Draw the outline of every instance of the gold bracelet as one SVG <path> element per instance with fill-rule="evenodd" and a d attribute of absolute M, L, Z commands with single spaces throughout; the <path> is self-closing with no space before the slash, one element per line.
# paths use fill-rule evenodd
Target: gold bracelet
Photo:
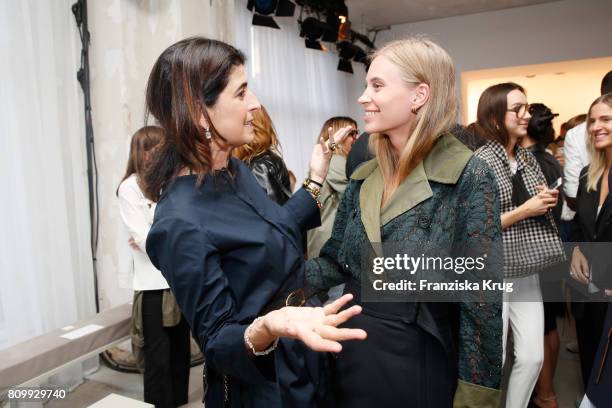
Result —
<path fill-rule="evenodd" d="M 318 208 L 320 209 L 322 208 L 322 204 L 319 200 L 320 193 L 320 189 L 317 187 L 312 186 L 311 183 L 313 184 L 315 183 L 311 180 L 307 178 L 303 183 L 303 187 L 314 199 Z"/>
<path fill-rule="evenodd" d="M 305 183 L 310 184 L 312 184 L 311 183 L 316 185 L 320 188 L 324 187 L 323 186 L 323 184 L 318 182 L 314 180 L 309 177 L 307 179 L 306 177 Z"/>

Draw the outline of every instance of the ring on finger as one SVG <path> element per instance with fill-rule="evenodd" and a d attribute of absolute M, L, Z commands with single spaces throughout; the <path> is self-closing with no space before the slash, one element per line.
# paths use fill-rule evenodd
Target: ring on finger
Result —
<path fill-rule="evenodd" d="M 336 152 L 339 148 L 339 144 L 333 141 L 332 140 L 329 144 L 329 147 L 332 152 Z"/>

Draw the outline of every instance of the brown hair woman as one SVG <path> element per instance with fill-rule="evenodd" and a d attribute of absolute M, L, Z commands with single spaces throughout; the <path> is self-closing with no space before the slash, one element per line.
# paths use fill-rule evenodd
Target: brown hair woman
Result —
<path fill-rule="evenodd" d="M 259 184 L 265 189 L 269 197 L 278 204 L 282 205 L 288 200 L 292 193 L 291 184 L 288 170 L 282 158 L 281 153 L 280 144 L 271 118 L 265 108 L 262 105 L 261 108 L 253 113 L 253 129 L 254 135 L 253 140 L 249 143 L 234 149 L 233 156 L 245 162 L 252 171 Z"/>
<path fill-rule="evenodd" d="M 181 41 L 166 49 L 156 61 L 149 78 L 146 95 L 146 107 L 164 130 L 164 138 L 145 175 L 145 189 L 149 197 L 158 201 L 155 218 L 147 239 L 147 251 L 153 263 L 166 278 L 205 355 L 207 391 L 204 402 L 207 407 L 259 407 L 278 406 L 309 407 L 317 397 L 315 385 L 297 388 L 291 379 L 300 376 L 308 385 L 311 373 L 303 361 L 311 356 L 303 345 L 318 351 L 339 351 L 342 347 L 339 341 L 366 338 L 364 330 L 346 330 L 335 327 L 361 311 L 358 306 L 339 311 L 352 297 L 346 296 L 325 307 L 301 307 L 310 296 L 304 289 L 303 231 L 318 224 L 318 186 L 326 176 L 331 154 L 330 146 L 321 142 L 314 147 L 310 164 L 310 179 L 281 207 L 269 199 L 245 164 L 230 155 L 232 150 L 253 141 L 253 114 L 260 108 L 257 98 L 249 89 L 242 52 L 225 43 L 195 36 Z M 343 130 L 334 135 L 341 142 L 347 132 Z"/>
<path fill-rule="evenodd" d="M 167 281 L 151 262 L 145 251 L 145 241 L 151 226 L 156 205 L 145 197 L 141 189 L 143 175 L 152 154 L 163 138 L 163 129 L 153 126 L 146 126 L 135 132 L 132 138 L 126 173 L 117 191 L 121 218 L 130 235 L 129 243 L 132 249 L 134 272 L 133 286 L 134 294 L 132 322 L 133 343 L 134 355 L 143 357 L 144 369 L 143 379 L 144 387 L 144 401 L 153 404 L 157 407 L 173 407 L 188 403 L 188 394 L 190 359 L 190 336 L 189 327 L 172 298 Z M 165 318 L 169 314 L 175 316 L 171 321 Z M 168 313 L 172 309 L 175 313 Z"/>

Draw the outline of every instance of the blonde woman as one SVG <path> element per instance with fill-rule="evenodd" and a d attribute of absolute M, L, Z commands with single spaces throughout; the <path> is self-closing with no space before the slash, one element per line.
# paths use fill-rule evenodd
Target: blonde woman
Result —
<path fill-rule="evenodd" d="M 253 112 L 253 131 L 254 135 L 253 140 L 249 143 L 234 149 L 233 156 L 243 161 L 252 171 L 257 181 L 266 191 L 269 197 L 279 205 L 284 205 L 292 193 L 290 178 L 288 170 L 281 156 L 280 145 L 273 123 L 265 107 L 261 106 L 261 108 Z"/>
<path fill-rule="evenodd" d="M 364 312 L 343 326 L 350 328 L 360 327 L 368 332 L 366 341 L 347 343 L 332 361 L 333 394 L 339 407 L 439 407 L 460 406 L 498 407 L 501 372 L 501 307 L 499 303 L 472 303 L 362 302 L 360 280 L 369 279 L 362 264 L 367 253 L 379 243 L 401 243 L 407 247 L 428 243 L 455 247 L 470 244 L 488 248 L 501 239 L 499 204 L 491 169 L 449 132 L 457 117 L 453 62 L 445 50 L 433 42 L 423 39 L 411 38 L 390 43 L 374 54 L 366 79 L 366 89 L 358 100 L 364 110 L 365 131 L 370 134 L 376 158 L 364 164 L 352 174 L 337 213 L 331 237 L 321 250 L 320 257 L 307 261 L 306 273 L 308 282 L 315 287 L 326 288 L 346 282 L 345 293 L 354 293 L 354 303 L 361 304 Z"/>
<path fill-rule="evenodd" d="M 612 93 L 607 93 L 596 99 L 589 108 L 586 124 L 588 133 L 587 146 L 592 162 L 581 171 L 576 199 L 576 214 L 573 221 L 574 225 L 573 241 L 583 243 L 612 241 L 612 203 L 609 196 L 610 182 L 610 170 L 612 166 Z M 610 258 L 601 252 L 602 244 L 594 244 L 588 247 L 578 244 L 573 251 L 570 272 L 573 279 L 590 289 L 589 292 L 600 290 L 596 295 L 602 302 L 583 302 L 580 319 L 576 319 L 577 336 L 584 387 L 590 400 L 598 407 L 609 404 L 611 378 L 603 376 L 604 381 L 594 381 L 598 374 L 609 370 L 607 366 L 603 370 L 605 355 L 596 358 L 597 349 L 602 333 L 607 337 L 610 329 L 610 321 L 603 331 L 608 303 L 601 293 L 607 288 L 606 295 L 611 296 L 612 283 L 610 277 Z M 584 406 L 590 406 L 583 402 Z"/>
<path fill-rule="evenodd" d="M 346 138 L 332 156 L 327 176 L 321 188 L 321 192 L 320 201 L 322 205 L 321 212 L 321 226 L 315 229 L 308 231 L 307 248 L 309 258 L 313 258 L 318 256 L 321 248 L 331 235 L 331 231 L 339 203 L 348 183 L 348 179 L 345 172 L 347 156 L 350 152 L 352 146 L 358 134 L 357 124 L 354 120 L 348 117 L 339 116 L 328 119 L 323 125 L 317 139 L 319 141 L 322 137 L 326 142 L 330 134 L 334 134 L 342 128 L 350 128 L 349 132 Z"/>

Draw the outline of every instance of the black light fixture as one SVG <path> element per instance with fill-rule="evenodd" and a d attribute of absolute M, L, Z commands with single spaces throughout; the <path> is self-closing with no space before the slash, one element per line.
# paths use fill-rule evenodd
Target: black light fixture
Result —
<path fill-rule="evenodd" d="M 294 16 L 295 8 L 295 4 L 288 0 L 279 0 L 278 5 L 276 9 L 275 16 L 280 17 L 292 17 Z"/>
<path fill-rule="evenodd" d="M 320 40 L 330 42 L 335 42 L 335 33 L 330 26 L 314 17 L 308 17 L 300 22 L 300 37 L 305 38 L 305 44 L 307 48 L 328 51 L 321 43 Z"/>
<path fill-rule="evenodd" d="M 339 61 L 338 65 L 337 70 L 340 71 L 353 74 L 353 69 L 350 60 L 341 58 Z"/>
<path fill-rule="evenodd" d="M 351 31 L 352 38 L 355 40 L 359 41 L 363 44 L 370 49 L 374 49 L 375 47 L 374 43 L 365 35 L 354 31 Z"/>
<path fill-rule="evenodd" d="M 366 64 L 368 63 L 367 54 L 363 49 L 353 43 L 349 41 L 341 41 L 336 44 L 336 47 L 339 54 L 340 60 L 338 66 L 338 70 L 345 72 L 353 73 L 352 67 L 351 60 L 361 63 Z"/>
<path fill-rule="evenodd" d="M 254 11 L 252 25 L 263 26 L 277 29 L 281 29 L 270 15 L 275 12 L 275 16 L 280 17 L 293 17 L 295 9 L 295 4 L 288 0 L 249 0 L 247 4 L 247 10 Z"/>
<path fill-rule="evenodd" d="M 281 29 L 271 16 L 266 16 L 258 14 L 253 14 L 252 25 L 258 26 L 262 26 L 277 29 Z"/>

